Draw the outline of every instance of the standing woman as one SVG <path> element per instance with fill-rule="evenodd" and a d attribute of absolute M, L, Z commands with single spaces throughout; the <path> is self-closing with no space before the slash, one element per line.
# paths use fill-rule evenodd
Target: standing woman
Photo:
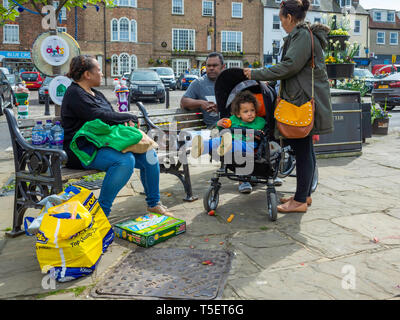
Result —
<path fill-rule="evenodd" d="M 314 99 L 315 103 L 314 126 L 308 137 L 298 139 L 285 139 L 285 143 L 290 145 L 295 152 L 296 160 L 296 191 L 294 197 L 280 199 L 282 204 L 278 206 L 278 212 L 307 212 L 307 206 L 312 204 L 311 195 L 312 182 L 316 161 L 313 149 L 312 135 L 332 133 L 333 129 L 332 107 L 330 97 L 330 89 L 324 59 L 323 49 L 328 45 L 327 36 L 330 30 L 327 26 L 320 24 L 310 25 L 304 22 L 310 4 L 310 0 L 282 0 L 279 14 L 282 26 L 288 35 L 284 39 L 282 58 L 279 63 L 267 69 L 252 70 L 248 68 L 244 69 L 245 76 L 250 79 L 265 81 L 281 80 L 280 91 L 281 98 L 297 106 L 301 106 L 312 98 L 312 70 L 311 66 L 312 44 L 309 28 L 312 32 L 314 40 L 314 59 L 315 63 L 314 76 Z"/>
<path fill-rule="evenodd" d="M 118 193 L 129 180 L 135 167 L 140 169 L 140 177 L 146 196 L 148 211 L 172 216 L 160 202 L 159 181 L 160 169 L 157 156 L 154 149 L 142 154 L 123 153 L 109 147 L 103 147 L 97 150 L 96 158 L 86 167 L 70 149 L 70 144 L 75 134 L 86 122 L 98 119 L 109 125 L 123 124 L 133 126 L 139 121 L 134 114 L 116 112 L 102 93 L 94 88 L 101 85 L 102 73 L 98 62 L 94 57 L 87 55 L 80 55 L 72 59 L 69 73 L 66 75 L 74 81 L 68 88 L 64 96 L 61 108 L 61 117 L 64 130 L 64 149 L 68 156 L 67 167 L 75 169 L 95 169 L 106 172 L 99 198 L 99 203 L 106 215 L 110 214 L 113 202 Z M 89 154 L 93 151 L 94 145 L 90 144 L 82 148 Z"/>

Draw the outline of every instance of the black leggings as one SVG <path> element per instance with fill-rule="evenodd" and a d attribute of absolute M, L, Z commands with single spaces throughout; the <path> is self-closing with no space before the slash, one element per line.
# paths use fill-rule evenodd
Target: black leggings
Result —
<path fill-rule="evenodd" d="M 291 146 L 294 151 L 296 159 L 296 178 L 297 182 L 296 191 L 294 198 L 294 200 L 300 202 L 305 203 L 307 197 L 311 195 L 312 183 L 316 162 L 316 159 L 313 146 L 312 136 L 311 135 L 301 139 L 286 139 L 284 143 Z"/>

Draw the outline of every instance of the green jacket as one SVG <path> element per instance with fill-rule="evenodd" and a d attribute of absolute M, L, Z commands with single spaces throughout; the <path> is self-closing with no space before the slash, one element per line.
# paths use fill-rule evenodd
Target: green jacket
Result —
<path fill-rule="evenodd" d="M 281 86 L 280 90 L 281 98 L 295 105 L 300 106 L 311 99 L 312 93 L 311 42 L 311 38 L 306 23 L 301 23 L 294 28 L 288 36 L 284 38 L 282 59 L 279 63 L 269 68 L 263 69 L 252 70 L 251 79 L 263 81 L 272 81 L 281 80 Z M 315 67 L 314 71 L 315 83 L 315 116 L 314 127 L 310 134 L 325 134 L 333 132 L 333 122 L 332 109 L 329 84 L 326 69 L 323 50 L 328 45 L 327 36 L 330 29 L 326 26 L 322 24 L 314 24 L 310 26 L 314 36 L 314 41 Z"/>
<path fill-rule="evenodd" d="M 251 122 L 245 122 L 235 115 L 231 115 L 229 119 L 231 120 L 231 127 L 234 128 L 247 128 L 257 130 L 263 130 L 265 126 L 266 122 L 264 118 L 258 116 Z M 241 136 L 235 136 L 234 134 L 234 139 L 246 141 L 248 137 L 240 135 Z M 218 127 L 218 129 L 222 130 L 223 128 L 222 127 Z"/>
<path fill-rule="evenodd" d="M 97 153 L 97 149 L 104 147 L 109 147 L 119 151 L 121 151 L 130 146 L 139 142 L 142 138 L 142 133 L 135 127 L 126 126 L 121 124 L 111 126 L 97 119 L 85 123 L 75 134 L 70 144 L 70 148 L 83 164 L 88 165 L 94 160 Z"/>

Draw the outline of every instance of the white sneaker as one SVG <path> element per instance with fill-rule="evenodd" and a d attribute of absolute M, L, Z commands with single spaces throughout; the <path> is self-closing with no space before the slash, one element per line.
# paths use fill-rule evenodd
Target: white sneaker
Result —
<path fill-rule="evenodd" d="M 223 134 L 221 138 L 221 142 L 217 149 L 217 154 L 220 156 L 222 156 L 229 152 L 232 148 L 232 136 L 230 132 L 227 132 Z"/>
<path fill-rule="evenodd" d="M 196 135 L 192 138 L 191 155 L 192 157 L 196 159 L 200 157 L 203 154 L 204 150 L 204 144 L 203 139 L 201 135 Z"/>

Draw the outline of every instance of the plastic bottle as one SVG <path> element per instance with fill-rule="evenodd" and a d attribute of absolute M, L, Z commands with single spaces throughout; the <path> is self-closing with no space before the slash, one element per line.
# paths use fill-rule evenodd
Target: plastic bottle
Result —
<path fill-rule="evenodd" d="M 44 144 L 45 136 L 45 132 L 42 123 L 42 121 L 37 121 L 35 126 L 32 129 L 32 145 L 38 146 L 42 146 Z"/>
<path fill-rule="evenodd" d="M 60 121 L 56 121 L 55 125 L 51 128 L 50 148 L 55 149 L 63 149 L 64 131 L 60 124 Z"/>
<path fill-rule="evenodd" d="M 46 124 L 44 126 L 45 136 L 45 140 L 44 145 L 49 148 L 50 146 L 51 129 L 53 125 L 51 120 L 49 118 L 47 121 L 46 119 Z"/>

